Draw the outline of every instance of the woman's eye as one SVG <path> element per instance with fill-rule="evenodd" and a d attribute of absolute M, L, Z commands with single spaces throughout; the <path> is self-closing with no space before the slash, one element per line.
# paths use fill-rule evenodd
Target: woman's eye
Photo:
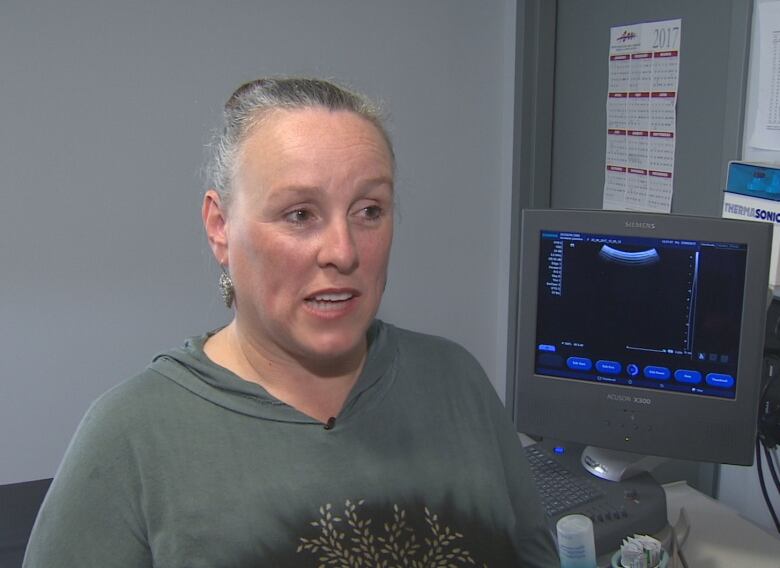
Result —
<path fill-rule="evenodd" d="M 296 224 L 300 224 L 304 223 L 308 221 L 313 217 L 311 213 L 304 209 L 298 209 L 286 214 L 285 219 L 288 222 Z"/>
<path fill-rule="evenodd" d="M 361 210 L 363 217 L 369 220 L 377 220 L 382 216 L 383 212 L 382 208 L 378 206 L 374 205 L 375 206 L 370 206 L 366 207 Z"/>

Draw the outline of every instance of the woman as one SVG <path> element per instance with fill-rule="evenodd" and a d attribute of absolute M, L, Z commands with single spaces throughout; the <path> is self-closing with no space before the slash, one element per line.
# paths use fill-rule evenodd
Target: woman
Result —
<path fill-rule="evenodd" d="M 202 216 L 210 247 L 223 270 L 220 285 L 226 303 L 235 309 L 233 320 L 225 327 L 157 357 L 144 372 L 103 395 L 88 411 L 54 480 L 32 534 L 25 561 L 26 567 L 333 566 L 557 566 L 557 559 L 514 430 L 478 363 L 465 350 L 446 340 L 402 330 L 375 319 L 385 284 L 393 230 L 393 151 L 376 109 L 364 98 L 331 83 L 313 79 L 261 79 L 240 87 L 225 104 L 225 129 L 213 147 L 212 186 L 204 196 Z"/>

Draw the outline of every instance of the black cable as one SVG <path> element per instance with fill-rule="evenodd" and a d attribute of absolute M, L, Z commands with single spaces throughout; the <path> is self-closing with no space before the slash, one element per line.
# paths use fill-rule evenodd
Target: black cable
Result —
<path fill-rule="evenodd" d="M 763 444 L 765 457 L 771 474 L 774 482 L 776 491 L 780 494 L 780 479 L 778 479 L 778 473 L 774 463 L 772 457 L 769 447 L 764 442 Z M 775 523 L 779 533 L 780 531 L 780 527 L 777 522 L 777 518 L 775 515 Z"/>
<path fill-rule="evenodd" d="M 759 480 L 763 496 L 771 516 L 774 522 L 777 531 L 780 533 L 780 520 L 779 520 L 772 504 L 767 490 L 763 474 L 763 470 L 760 447 L 761 449 L 761 441 L 757 436 L 755 448 L 756 458 L 756 463 Z M 774 467 L 772 464 L 771 468 L 774 472 Z"/>
<path fill-rule="evenodd" d="M 777 491 L 780 492 L 780 479 L 778 479 L 778 474 L 774 465 L 769 448 L 763 443 L 765 457 L 771 474 Z"/>
<path fill-rule="evenodd" d="M 772 451 L 777 449 L 777 447 L 776 446 L 772 447 L 773 446 L 767 446 L 766 442 L 763 443 L 763 444 L 765 448 L 769 447 L 770 451 L 770 455 L 774 457 L 772 460 L 774 464 L 775 469 L 780 475 L 780 461 L 778 461 L 778 451 Z M 780 492 L 780 487 L 779 490 Z"/>

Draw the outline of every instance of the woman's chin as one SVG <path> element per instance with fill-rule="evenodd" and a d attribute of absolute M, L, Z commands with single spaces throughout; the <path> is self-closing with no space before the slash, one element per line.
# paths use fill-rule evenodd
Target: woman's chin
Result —
<path fill-rule="evenodd" d="M 345 363 L 349 361 L 362 359 L 366 350 L 366 342 L 365 333 L 352 332 L 348 333 L 329 333 L 324 336 L 321 334 L 302 344 L 305 358 L 317 363 L 336 364 Z"/>
<path fill-rule="evenodd" d="M 309 351 L 313 360 L 336 362 L 357 357 L 362 357 L 365 350 L 365 342 L 324 342 L 324 343 L 312 346 Z"/>

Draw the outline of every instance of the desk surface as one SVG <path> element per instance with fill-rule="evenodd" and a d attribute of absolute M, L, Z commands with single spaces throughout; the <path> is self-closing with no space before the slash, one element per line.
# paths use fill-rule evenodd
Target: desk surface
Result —
<path fill-rule="evenodd" d="M 682 549 L 690 568 L 704 567 L 709 568 L 780 568 L 780 539 L 739 515 L 736 511 L 690 487 L 684 482 L 677 482 L 664 485 L 667 498 L 668 521 L 674 526 L 679 517 L 680 509 L 684 507 L 690 520 L 690 533 Z"/>

